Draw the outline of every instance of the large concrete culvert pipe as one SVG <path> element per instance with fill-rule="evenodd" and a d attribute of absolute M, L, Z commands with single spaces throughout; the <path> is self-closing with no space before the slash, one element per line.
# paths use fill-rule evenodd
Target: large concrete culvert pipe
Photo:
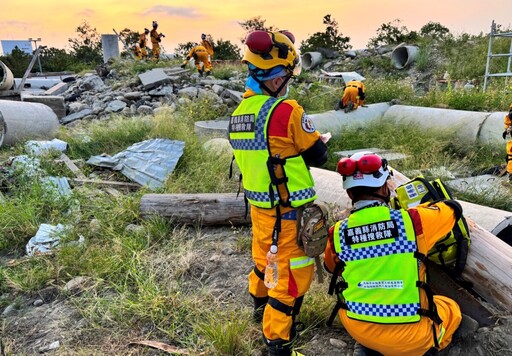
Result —
<path fill-rule="evenodd" d="M 319 52 L 305 52 L 301 57 L 302 63 L 302 67 L 307 70 L 312 69 L 316 66 L 322 62 L 323 58 L 322 54 Z"/>
<path fill-rule="evenodd" d="M 19 142 L 29 139 L 50 139 L 55 138 L 55 135 L 60 125 L 57 116 L 51 108 L 43 104 L 37 103 L 22 102 L 14 101 L 0 100 L 0 146 L 7 145 L 13 145 Z"/>
<path fill-rule="evenodd" d="M 414 46 L 399 45 L 392 51 L 391 56 L 391 61 L 395 68 L 399 69 L 403 69 L 407 67 L 415 61 L 419 50 L 418 47 Z"/>
<path fill-rule="evenodd" d="M 13 74 L 9 68 L 1 61 L 0 62 L 0 91 L 12 89 L 14 82 L 14 78 Z"/>

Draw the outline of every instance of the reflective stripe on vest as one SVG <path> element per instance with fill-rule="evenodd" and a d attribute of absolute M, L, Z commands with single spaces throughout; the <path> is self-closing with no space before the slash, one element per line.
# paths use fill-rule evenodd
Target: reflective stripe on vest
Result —
<path fill-rule="evenodd" d="M 314 264 L 315 260 L 315 257 L 302 256 L 301 257 L 291 258 L 290 261 L 290 269 L 297 269 L 305 267 Z"/>
<path fill-rule="evenodd" d="M 245 194 L 250 203 L 255 206 L 263 208 L 272 208 L 280 202 L 276 186 L 271 185 L 271 181 L 267 166 L 269 155 L 267 132 L 268 123 L 273 110 L 283 100 L 263 95 L 257 95 L 244 99 L 231 116 L 229 126 L 229 138 L 234 151 L 236 161 L 244 177 L 251 177 L 243 181 Z M 289 199 L 291 207 L 298 207 L 317 198 L 313 187 L 314 181 L 301 155 L 285 158 L 283 169 L 288 179 L 286 184 L 289 194 Z"/>
<path fill-rule="evenodd" d="M 406 210 L 393 210 L 383 206 L 362 209 L 351 214 L 348 219 L 335 225 L 334 236 L 339 236 L 334 240 L 335 250 L 339 258 L 346 263 L 342 276 L 348 286 L 341 295 L 348 307 L 347 316 L 354 319 L 371 322 L 384 323 L 405 323 L 416 322 L 420 320 L 418 312 L 420 308 L 420 292 L 416 284 L 419 279 L 418 260 L 413 256 L 417 249 L 416 239 L 411 219 Z"/>

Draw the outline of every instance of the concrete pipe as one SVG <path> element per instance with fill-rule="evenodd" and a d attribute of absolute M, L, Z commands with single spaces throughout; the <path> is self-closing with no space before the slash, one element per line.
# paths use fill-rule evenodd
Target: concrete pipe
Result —
<path fill-rule="evenodd" d="M 366 107 L 360 107 L 356 110 L 348 113 L 344 113 L 343 110 L 334 111 L 334 110 L 321 113 L 308 115 L 317 130 L 323 133 L 328 132 L 335 134 L 341 132 L 344 128 L 351 127 L 365 127 L 372 122 L 382 118 L 385 112 L 389 109 L 390 105 L 387 103 L 377 103 L 369 105 Z"/>
<path fill-rule="evenodd" d="M 12 88 L 14 83 L 14 78 L 13 74 L 9 68 L 1 61 L 0 62 L 0 91 L 4 90 L 8 90 Z"/>
<path fill-rule="evenodd" d="M 0 146 L 7 145 L 13 145 L 19 142 L 29 139 L 53 139 L 60 125 L 57 117 L 53 110 L 44 104 L 13 101 L 0 100 Z"/>
<path fill-rule="evenodd" d="M 302 55 L 301 60 L 302 58 L 302 67 L 307 70 L 312 69 L 316 66 L 322 62 L 323 58 L 322 54 L 319 52 L 307 52 Z"/>
<path fill-rule="evenodd" d="M 414 46 L 399 45 L 392 51 L 391 56 L 391 61 L 395 68 L 400 69 L 404 69 L 415 61 L 419 50 L 418 47 Z"/>

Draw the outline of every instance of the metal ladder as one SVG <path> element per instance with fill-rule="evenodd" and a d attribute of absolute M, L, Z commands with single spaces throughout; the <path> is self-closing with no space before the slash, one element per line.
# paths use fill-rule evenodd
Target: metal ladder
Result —
<path fill-rule="evenodd" d="M 512 32 L 504 33 L 496 33 L 496 25 L 493 19 L 491 26 L 491 31 L 489 37 L 489 42 L 487 58 L 483 91 L 486 91 L 488 81 L 490 77 L 506 77 L 505 83 L 508 84 L 508 77 L 512 76 L 511 68 L 512 54 Z M 493 37 L 507 37 L 511 38 L 511 44 L 510 48 L 509 53 L 495 54 L 492 53 Z M 503 73 L 489 73 L 490 59 L 494 57 L 508 57 L 507 71 Z"/>

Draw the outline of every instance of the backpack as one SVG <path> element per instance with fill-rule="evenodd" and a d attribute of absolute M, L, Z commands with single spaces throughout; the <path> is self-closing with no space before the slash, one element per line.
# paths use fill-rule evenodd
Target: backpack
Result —
<path fill-rule="evenodd" d="M 439 265 L 456 277 L 460 277 L 465 266 L 470 242 L 470 237 L 468 225 L 463 215 L 456 223 L 452 231 L 443 238 L 439 240 L 433 248 L 428 252 L 427 257 L 432 261 Z M 418 176 L 412 180 L 396 188 L 396 197 L 392 198 L 391 205 L 394 209 L 406 209 L 411 208 L 426 202 L 434 202 L 442 200 L 452 200 L 453 196 L 447 186 L 439 179 L 428 181 L 423 176 Z"/>
<path fill-rule="evenodd" d="M 316 270 L 318 280 L 321 284 L 323 281 L 322 265 L 319 256 L 324 253 L 327 244 L 329 232 L 328 217 L 328 209 L 326 205 L 320 202 L 313 203 L 310 203 L 297 209 L 297 245 L 302 249 L 307 256 L 315 258 Z"/>

